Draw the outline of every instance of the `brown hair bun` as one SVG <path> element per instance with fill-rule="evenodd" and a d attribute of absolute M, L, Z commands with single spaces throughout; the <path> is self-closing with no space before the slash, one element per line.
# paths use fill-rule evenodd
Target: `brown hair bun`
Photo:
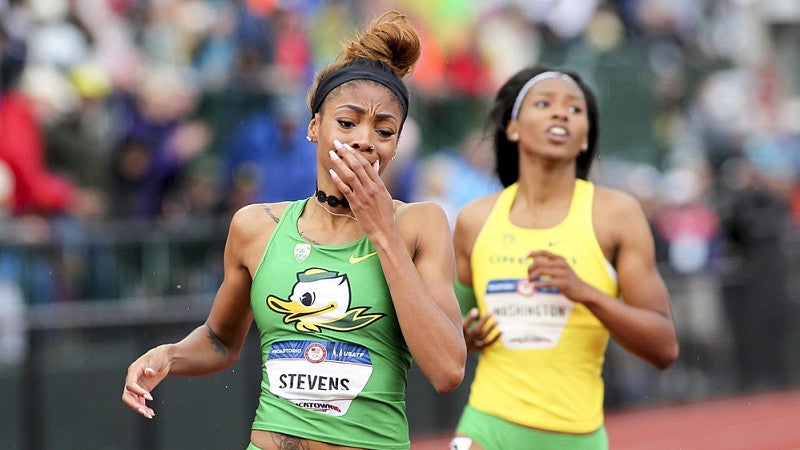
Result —
<path fill-rule="evenodd" d="M 395 11 L 388 11 L 373 20 L 362 33 L 356 33 L 352 40 L 342 45 L 340 54 L 336 61 L 322 68 L 317 74 L 307 97 L 307 103 L 312 116 L 318 111 L 327 95 L 345 80 L 335 80 L 334 84 L 325 84 L 332 82 L 330 77 L 351 66 L 371 67 L 379 73 L 383 71 L 396 78 L 396 82 L 384 80 L 379 82 L 391 88 L 400 101 L 404 111 L 404 121 L 408 111 L 408 91 L 401 78 L 411 73 L 421 54 L 421 43 L 417 32 L 405 15 Z"/>
<path fill-rule="evenodd" d="M 406 16 L 396 11 L 388 11 L 372 21 L 364 32 L 356 35 L 354 40 L 342 46 L 341 56 L 345 62 L 358 58 L 368 58 L 382 61 L 390 66 L 400 78 L 411 73 L 421 54 L 421 43 L 417 32 Z"/>

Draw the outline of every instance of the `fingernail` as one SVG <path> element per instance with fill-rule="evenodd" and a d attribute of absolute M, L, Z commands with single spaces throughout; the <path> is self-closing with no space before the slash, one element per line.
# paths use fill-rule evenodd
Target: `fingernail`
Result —
<path fill-rule="evenodd" d="M 337 161 L 340 159 L 336 153 L 335 151 L 331 150 L 330 149 L 329 153 L 331 160 L 336 161 Z"/>
<path fill-rule="evenodd" d="M 376 160 L 374 164 L 374 168 L 377 174 L 379 172 L 380 162 L 379 160 Z"/>
<path fill-rule="evenodd" d="M 332 178 L 334 179 L 338 179 L 339 177 L 337 173 L 332 169 L 329 169 L 329 172 Z"/>
<path fill-rule="evenodd" d="M 152 395 L 149 393 L 145 393 L 144 396 L 145 399 L 148 400 L 152 401 L 153 399 Z"/>
<path fill-rule="evenodd" d="M 151 368 L 146 368 L 144 372 L 145 372 L 145 375 L 151 376 L 155 374 L 155 370 Z"/>
<path fill-rule="evenodd" d="M 150 414 L 143 408 L 139 408 L 138 411 L 140 414 L 149 419 L 152 419 L 154 415 L 155 414 Z"/>
<path fill-rule="evenodd" d="M 336 138 L 333 142 L 334 145 L 336 149 L 339 149 L 343 147 L 343 144 L 337 139 Z"/>

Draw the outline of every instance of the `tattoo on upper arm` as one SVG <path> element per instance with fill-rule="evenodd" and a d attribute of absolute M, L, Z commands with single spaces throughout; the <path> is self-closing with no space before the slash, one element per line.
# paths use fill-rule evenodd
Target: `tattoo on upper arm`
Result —
<path fill-rule="evenodd" d="M 226 355 L 228 351 L 221 339 L 217 336 L 209 326 L 205 326 L 208 330 L 208 337 L 211 342 L 214 346 L 216 351 L 222 355 Z"/>
<path fill-rule="evenodd" d="M 307 450 L 310 448 L 309 444 L 305 439 L 301 439 L 293 436 L 290 436 L 279 433 L 272 432 L 271 434 L 272 440 L 278 449 L 283 450 Z"/>
<path fill-rule="evenodd" d="M 273 219 L 275 223 L 278 223 L 280 219 L 267 205 L 262 205 L 262 206 L 267 214 Z"/>

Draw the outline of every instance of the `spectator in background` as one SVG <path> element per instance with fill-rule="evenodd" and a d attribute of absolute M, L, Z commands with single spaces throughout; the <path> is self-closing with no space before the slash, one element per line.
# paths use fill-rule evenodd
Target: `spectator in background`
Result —
<path fill-rule="evenodd" d="M 456 208 L 460 210 L 464 206 L 477 198 L 489 195 L 502 189 L 502 185 L 493 173 L 496 163 L 495 155 L 492 149 L 492 141 L 487 137 L 477 132 L 466 134 L 459 144 L 458 152 L 454 161 L 455 165 L 453 172 L 457 175 L 452 178 L 453 184 L 450 195 Z"/>
<path fill-rule="evenodd" d="M 395 199 L 406 202 L 411 202 L 418 198 L 419 182 L 418 178 L 420 169 L 419 149 L 421 142 L 421 130 L 414 117 L 409 117 L 404 125 L 402 138 L 398 142 L 398 151 L 392 160 L 392 164 L 387 168 L 383 175 L 384 183 Z"/>
<path fill-rule="evenodd" d="M 47 160 L 50 167 L 61 172 L 70 174 L 73 181 L 80 186 L 108 193 L 110 186 L 110 133 L 113 127 L 107 101 L 112 88 L 108 75 L 100 66 L 93 64 L 83 64 L 74 67 L 60 77 L 64 90 L 68 91 L 73 98 L 71 107 L 46 122 L 44 128 L 47 146 Z M 29 84 L 35 83 L 41 86 L 46 80 L 30 79 Z"/>
<path fill-rule="evenodd" d="M 788 341 L 796 312 L 788 288 L 789 267 L 787 263 L 787 232 L 793 230 L 791 213 L 786 199 L 777 194 L 769 174 L 745 157 L 729 159 L 724 165 L 723 174 L 727 181 L 728 206 L 723 212 L 723 222 L 729 259 L 731 263 L 723 279 L 723 303 L 732 331 L 737 367 L 737 388 L 744 391 L 785 386 L 790 379 L 791 372 L 787 364 L 789 352 L 797 351 Z"/>
<path fill-rule="evenodd" d="M 698 163 L 670 169 L 663 176 L 660 207 L 654 217 L 655 234 L 665 245 L 665 264 L 662 269 L 669 274 L 672 301 L 681 347 L 692 353 L 701 354 L 713 351 L 731 342 L 725 328 L 725 315 L 720 294 L 719 275 L 724 238 L 717 210 L 708 202 L 708 194 L 711 178 L 704 164 Z M 687 358 L 680 363 L 688 368 L 699 369 L 693 372 L 699 374 L 713 362 L 708 358 Z"/>
<path fill-rule="evenodd" d="M 222 180 L 225 208 L 233 211 L 247 204 L 257 202 L 274 202 L 304 197 L 310 194 L 309 190 L 316 178 L 314 145 L 306 140 L 306 127 L 303 119 L 307 112 L 300 96 L 286 96 L 275 100 L 268 111 L 259 112 L 246 119 L 233 133 L 229 146 L 222 159 Z"/>
<path fill-rule="evenodd" d="M 52 172 L 46 163 L 46 138 L 32 98 L 21 89 L 19 82 L 26 68 L 27 42 L 14 36 L 4 35 L 0 37 L 2 49 L 2 77 L 0 81 L 0 158 L 11 170 L 14 188 L 11 200 L 12 214 L 19 216 L 30 214 L 53 216 L 65 214 L 76 214 L 82 216 L 96 216 L 102 214 L 104 207 L 103 198 L 98 192 L 78 187 L 65 176 Z"/>
<path fill-rule="evenodd" d="M 463 137 L 456 150 L 442 150 L 422 160 L 420 164 L 419 187 L 412 198 L 419 200 L 430 200 L 439 202 L 448 214 L 451 224 L 455 224 L 456 215 L 459 209 L 475 199 L 488 195 L 502 189 L 502 185 L 492 173 L 495 163 L 494 155 L 491 149 L 491 142 L 479 132 L 470 132 Z"/>
<path fill-rule="evenodd" d="M 112 213 L 119 216 L 153 218 L 161 215 L 164 200 L 176 187 L 176 181 L 189 166 L 192 161 L 205 150 L 211 138 L 211 130 L 205 122 L 194 117 L 199 93 L 191 72 L 175 67 L 162 67 L 143 72 L 138 89 L 131 95 L 124 95 L 119 99 L 122 107 L 119 122 L 122 126 L 119 141 L 112 155 L 112 191 L 115 199 Z"/>
<path fill-rule="evenodd" d="M 304 87 L 313 80 L 313 69 L 311 57 L 311 50 L 304 24 L 300 13 L 290 9 L 276 11 L 273 19 L 275 39 L 274 50 L 274 66 L 273 71 L 277 72 L 273 83 L 278 94 L 284 94 L 294 92 L 301 92 Z"/>
<path fill-rule="evenodd" d="M 716 211 L 705 202 L 704 197 L 707 191 L 707 183 L 699 173 L 703 169 L 695 168 L 674 168 L 664 175 L 663 197 L 662 208 L 655 214 L 654 221 L 655 231 L 667 246 L 667 257 L 671 268 L 678 274 L 689 275 L 703 272 L 711 269 L 719 254 L 720 238 L 720 226 Z"/>
<path fill-rule="evenodd" d="M 58 86 L 36 83 L 35 71 L 27 65 L 27 42 L 0 29 L 0 48 L 2 52 L 0 88 L 0 160 L 7 169 L 6 176 L 11 195 L 6 202 L 15 221 L 4 231 L 10 231 L 19 240 L 29 242 L 61 242 L 63 247 L 46 247 L 47 251 L 32 260 L 23 271 L 13 251 L 0 256 L 6 263 L 5 278 L 19 282 L 23 277 L 32 280 L 27 302 L 34 303 L 76 299 L 78 280 L 72 276 L 79 264 L 70 264 L 74 255 L 67 247 L 70 241 L 82 233 L 80 220 L 101 217 L 106 210 L 105 195 L 92 187 L 83 187 L 74 183 L 75 175 L 69 169 L 57 174 L 47 164 L 47 139 L 43 125 L 59 114 L 58 105 L 51 102 L 55 99 L 42 94 L 43 89 L 58 88 Z"/>

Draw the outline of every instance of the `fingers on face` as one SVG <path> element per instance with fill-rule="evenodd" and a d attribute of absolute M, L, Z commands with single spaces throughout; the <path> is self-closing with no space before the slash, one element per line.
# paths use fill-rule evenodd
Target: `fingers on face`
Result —
<path fill-rule="evenodd" d="M 331 160 L 335 166 L 335 170 L 338 177 L 351 187 L 358 183 L 363 184 L 373 180 L 372 173 L 377 173 L 378 165 L 369 162 L 365 157 L 348 145 L 340 143 L 337 139 L 334 142 L 334 150 L 330 151 Z"/>

